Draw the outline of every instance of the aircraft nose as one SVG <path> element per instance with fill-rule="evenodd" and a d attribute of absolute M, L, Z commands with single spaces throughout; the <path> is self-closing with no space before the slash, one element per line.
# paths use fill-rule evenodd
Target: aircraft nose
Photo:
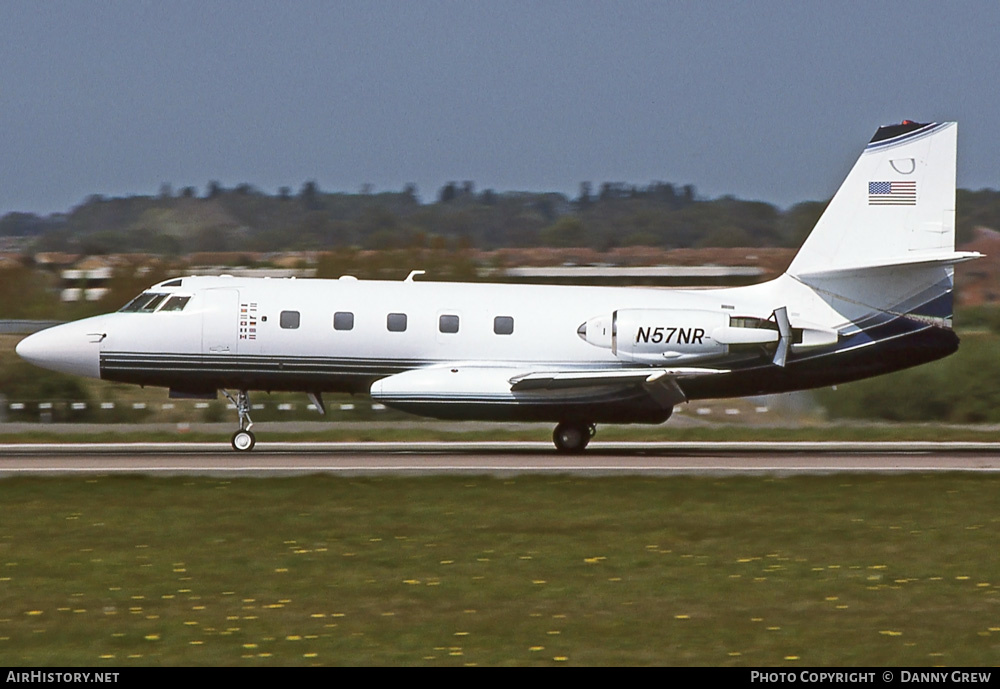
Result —
<path fill-rule="evenodd" d="M 29 336 L 17 344 L 15 351 L 21 358 L 35 365 L 60 372 L 97 378 L 100 378 L 100 343 L 106 335 L 95 318 L 52 327 L 38 332 Z"/>

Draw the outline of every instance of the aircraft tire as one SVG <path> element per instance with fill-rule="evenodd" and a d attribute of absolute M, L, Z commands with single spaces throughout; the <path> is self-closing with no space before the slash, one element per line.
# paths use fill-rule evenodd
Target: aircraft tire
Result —
<path fill-rule="evenodd" d="M 237 451 L 248 451 L 252 450 L 255 444 L 255 437 L 253 433 L 247 430 L 239 430 L 234 433 L 232 437 L 231 442 L 233 449 Z"/>
<path fill-rule="evenodd" d="M 553 433 L 553 441 L 558 451 L 564 453 L 580 453 L 585 449 L 592 436 L 591 428 L 591 424 L 580 423 L 562 422 L 557 425 Z"/>

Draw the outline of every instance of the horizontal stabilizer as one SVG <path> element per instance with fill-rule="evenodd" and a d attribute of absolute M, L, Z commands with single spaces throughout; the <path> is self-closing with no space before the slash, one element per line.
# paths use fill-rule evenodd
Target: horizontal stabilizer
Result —
<path fill-rule="evenodd" d="M 980 252 L 952 252 L 952 253 L 930 256 L 905 256 L 894 259 L 867 263 L 861 262 L 854 264 L 825 269 L 821 268 L 799 273 L 796 277 L 805 280 L 811 277 L 837 277 L 863 273 L 881 269 L 893 269 L 903 267 L 920 267 L 949 266 L 983 257 Z"/>

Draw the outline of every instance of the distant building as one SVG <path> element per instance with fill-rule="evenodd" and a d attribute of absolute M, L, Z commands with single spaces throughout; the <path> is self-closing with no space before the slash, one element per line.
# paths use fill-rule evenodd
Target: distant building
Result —
<path fill-rule="evenodd" d="M 62 302 L 96 301 L 102 298 L 108 291 L 107 285 L 113 274 L 113 269 L 109 265 L 90 268 L 76 268 L 63 270 L 60 274 L 61 282 L 60 298 Z"/>

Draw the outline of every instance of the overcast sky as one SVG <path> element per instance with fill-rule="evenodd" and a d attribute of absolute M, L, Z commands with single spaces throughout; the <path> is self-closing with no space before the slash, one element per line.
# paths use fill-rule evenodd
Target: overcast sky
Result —
<path fill-rule="evenodd" d="M 211 179 L 230 187 L 245 181 L 269 193 L 314 179 L 323 191 L 398 190 L 413 182 L 426 202 L 448 181 L 473 180 L 477 189 L 577 192 L 581 181 L 694 184 L 701 196 L 733 195 L 782 205 L 830 197 L 879 123 L 959 120 L 959 187 L 998 187 L 997 142 L 1000 60 L 1000 2 L 781 2 L 487 1 L 196 1 L 0 0 L 0 211 L 66 212 L 90 195 L 155 195 L 163 183 L 203 190 Z"/>

